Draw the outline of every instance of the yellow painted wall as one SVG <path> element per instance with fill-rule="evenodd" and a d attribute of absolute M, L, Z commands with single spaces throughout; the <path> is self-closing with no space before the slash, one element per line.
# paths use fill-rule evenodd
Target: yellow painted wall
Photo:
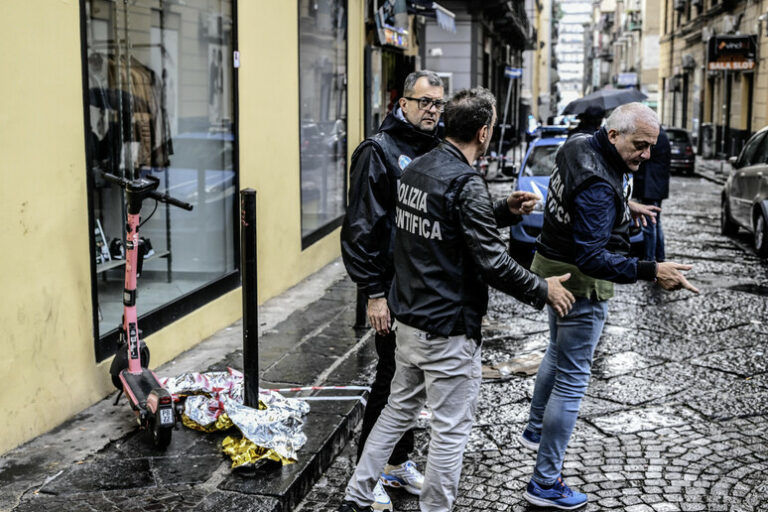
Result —
<path fill-rule="evenodd" d="M 0 257 L 0 372 L 4 382 L 0 392 L 0 454 L 54 427 L 113 391 L 108 374 L 109 360 L 95 364 L 91 296 L 91 260 L 88 227 L 79 0 L 39 0 L 33 9 L 26 1 L 0 1 L 0 66 L 9 71 L 0 83 L 0 155 L 0 239 L 4 240 Z M 240 1 L 239 6 L 239 46 L 243 57 L 240 75 L 240 166 L 242 187 L 254 187 L 258 190 L 260 302 L 281 292 L 339 256 L 338 230 L 302 252 L 300 236 L 298 76 L 298 27 L 296 2 L 268 2 Z M 242 316 L 240 289 L 229 293 L 149 337 L 153 366 L 164 363 Z M 362 135 L 363 41 L 363 0 L 349 0 L 348 89 L 349 102 L 348 149 L 350 155 Z"/>
<path fill-rule="evenodd" d="M 240 183 L 242 188 L 251 187 L 257 190 L 259 293 L 261 300 L 279 293 L 340 255 L 338 230 L 301 252 L 300 228 L 301 224 L 299 155 L 298 2 L 262 2 L 240 1 L 238 7 L 241 66 L 239 73 L 240 135 Z M 363 119 L 362 103 L 363 59 L 363 0 L 349 0 L 348 67 L 348 150 L 349 156 L 361 139 Z"/>
<path fill-rule="evenodd" d="M 90 291 L 91 287 L 84 144 L 83 93 L 78 1 L 48 1 L 31 9 L 27 2 L 0 2 L 0 66 L 9 71 L 0 83 L 0 97 L 4 98 L 0 114 L 0 210 L 4 221 L 0 226 L 3 249 L 0 253 L 0 322 L 2 326 L 0 368 L 4 383 L 0 392 L 0 452 L 54 426 L 67 417 L 105 395 L 106 387 L 93 386 L 97 370 L 94 364 Z"/>

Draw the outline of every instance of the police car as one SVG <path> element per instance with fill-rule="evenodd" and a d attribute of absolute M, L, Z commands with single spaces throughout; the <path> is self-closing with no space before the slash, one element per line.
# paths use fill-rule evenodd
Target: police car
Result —
<path fill-rule="evenodd" d="M 521 166 L 515 173 L 514 190 L 533 192 L 543 198 L 537 204 L 531 214 L 523 216 L 523 220 L 510 228 L 510 255 L 526 268 L 530 266 L 535 252 L 535 242 L 542 229 L 544 208 L 546 202 L 549 180 L 555 165 L 555 157 L 557 152 L 567 139 L 567 126 L 541 126 L 538 131 L 539 136 L 531 141 L 527 150 Z M 643 241 L 642 232 L 638 229 L 633 229 L 630 240 L 634 248 Z"/>

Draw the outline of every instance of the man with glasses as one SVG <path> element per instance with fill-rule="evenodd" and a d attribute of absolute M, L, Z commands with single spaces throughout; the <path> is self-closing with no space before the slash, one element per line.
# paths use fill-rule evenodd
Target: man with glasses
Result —
<path fill-rule="evenodd" d="M 537 251 L 531 266 L 532 271 L 543 277 L 570 273 L 572 278 L 563 284 L 577 299 L 568 315 L 562 316 L 549 308 L 550 342 L 538 372 L 527 425 L 520 438 L 521 445 L 538 452 L 533 475 L 523 497 L 533 505 L 575 510 L 588 502 L 587 495 L 570 489 L 563 480 L 561 474 L 565 452 L 578 415 L 581 400 L 588 386 L 593 354 L 605 322 L 608 300 L 614 294 L 613 283 L 632 283 L 639 280 L 654 281 L 667 290 L 687 289 L 699 293 L 680 272 L 693 267 L 671 262 L 640 261 L 629 256 L 629 228 L 632 221 L 646 223 L 647 216 L 652 223 L 659 208 L 629 201 L 633 173 L 648 159 L 659 134 L 660 123 L 654 111 L 639 103 L 631 103 L 614 109 L 603 127 L 593 135 L 579 134 L 568 139 L 556 155 L 556 166 L 549 183 L 542 231 L 537 241 Z"/>
<path fill-rule="evenodd" d="M 424 404 L 428 402 L 432 415 L 428 458 L 419 507 L 422 512 L 449 512 L 456 498 L 464 450 L 472 428 L 481 379 L 480 343 L 482 318 L 487 308 L 489 284 L 525 303 L 540 309 L 547 303 L 564 315 L 569 309 L 574 297 L 561 286 L 567 275 L 541 279 L 518 265 L 509 255 L 497 228 L 517 220 L 528 198 L 504 199 L 492 203 L 484 179 L 470 164 L 486 152 L 491 139 L 496 118 L 495 97 L 485 88 L 458 91 L 445 108 L 445 141 L 436 148 L 415 160 L 404 172 L 398 185 L 394 250 L 395 278 L 389 294 L 390 307 L 397 318 L 398 344 L 395 355 L 396 367 L 389 400 L 372 430 L 356 469 L 346 489 L 340 512 L 370 512 L 379 473 L 400 436 L 415 423 Z"/>
<path fill-rule="evenodd" d="M 371 326 L 376 330 L 375 343 L 378 359 L 375 376 L 364 412 L 361 433 L 358 445 L 358 460 L 372 428 L 388 400 L 391 382 L 395 371 L 395 333 L 391 328 L 393 319 L 387 303 L 387 296 L 394 274 L 392 255 L 394 237 L 396 188 L 403 170 L 416 157 L 434 148 L 439 142 L 438 123 L 445 104 L 443 97 L 444 91 L 441 78 L 434 72 L 423 70 L 409 74 L 404 83 L 404 97 L 400 98 L 396 109 L 387 115 L 377 133 L 363 141 L 356 149 L 351 159 L 349 201 L 341 232 L 341 251 L 347 272 L 367 299 L 367 313 Z M 392 510 L 391 501 L 381 484 L 401 488 L 417 496 L 421 491 L 423 476 L 408 457 L 414 446 L 414 433 L 409 429 L 395 447 L 375 489 L 374 509 L 379 510 Z"/>

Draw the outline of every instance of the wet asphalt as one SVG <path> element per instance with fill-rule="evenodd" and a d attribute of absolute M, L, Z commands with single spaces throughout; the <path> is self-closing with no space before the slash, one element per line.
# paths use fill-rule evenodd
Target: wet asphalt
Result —
<path fill-rule="evenodd" d="M 694 264 L 687 277 L 702 293 L 666 292 L 647 282 L 617 286 L 603 334 L 596 351 L 591 382 L 564 462 L 564 480 L 571 486 L 590 495 L 585 511 L 620 510 L 631 512 L 700 511 L 768 511 L 768 264 L 756 256 L 746 232 L 730 239 L 719 234 L 720 184 L 696 176 L 672 178 L 670 198 L 664 201 L 662 219 L 665 232 L 667 260 Z M 485 380 L 482 385 L 476 423 L 466 451 L 456 511 L 536 511 L 521 498 L 535 462 L 535 454 L 521 447 L 516 439 L 525 424 L 535 377 L 513 376 L 505 380 Z M 546 313 L 529 308 L 498 292 L 492 291 L 484 331 L 483 364 L 492 365 L 545 349 L 548 339 Z M 350 442 L 295 510 L 324 512 L 336 510 L 353 467 L 355 441 Z M 414 460 L 423 467 L 428 451 L 428 423 L 420 419 Z M 400 490 L 390 492 L 396 511 L 418 511 L 416 498 Z M 491 184 L 492 194 L 499 195 L 510 189 L 508 184 Z"/>

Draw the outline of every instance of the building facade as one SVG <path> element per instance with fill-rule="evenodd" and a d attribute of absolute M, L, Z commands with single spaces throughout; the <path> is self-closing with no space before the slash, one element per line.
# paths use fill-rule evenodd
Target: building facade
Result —
<path fill-rule="evenodd" d="M 622 88 L 627 87 L 636 87 L 647 95 L 646 104 L 654 109 L 658 109 L 659 53 L 659 41 L 661 13 L 660 0 L 603 0 L 594 4 L 591 32 L 591 49 L 587 72 L 590 78 L 590 92 L 606 87 Z"/>
<path fill-rule="evenodd" d="M 588 40 L 587 33 L 591 21 L 593 5 L 591 1 L 577 0 L 560 0 L 558 4 L 559 18 L 557 22 L 557 43 L 555 51 L 557 62 L 557 71 L 559 79 L 557 85 L 559 101 L 558 106 L 559 113 L 569 102 L 584 96 L 585 64 L 585 46 Z"/>
<path fill-rule="evenodd" d="M 239 276 L 239 189 L 257 190 L 259 302 L 285 290 L 339 256 L 338 227 L 345 208 L 348 158 L 364 131 L 365 1 L 359 0 L 264 2 L 209 0 L 118 2 L 99 0 L 57 2 L 45 0 L 32 8 L 24 2 L 3 2 L 0 8 L 1 63 L 15 72 L 0 86 L 6 98 L 0 132 L 3 153 L 0 204 L 4 218 L 0 318 L 6 330 L 0 341 L 4 354 L 0 367 L 6 379 L 0 398 L 3 411 L 1 453 L 50 429 L 113 391 L 108 369 L 117 344 L 123 294 L 125 206 L 121 190 L 105 181 L 103 173 L 157 179 L 162 190 L 195 206 L 191 212 L 146 202 L 142 211 L 145 254 L 138 293 L 139 325 L 152 352 L 151 367 L 159 366 L 242 316 Z"/>
<path fill-rule="evenodd" d="M 530 91 L 532 106 L 532 113 L 536 120 L 543 123 L 549 118 L 557 114 L 557 86 L 558 76 L 554 50 L 556 38 L 554 37 L 553 22 L 553 0 L 527 0 L 526 4 L 533 28 L 534 46 L 525 51 L 525 61 L 524 74 L 531 76 Z M 528 95 L 527 91 L 523 94 Z"/>
<path fill-rule="evenodd" d="M 765 71 L 766 39 L 766 19 L 768 15 L 768 3 L 763 1 L 715 0 L 662 0 L 662 33 L 660 43 L 660 114 L 665 125 L 682 127 L 690 131 L 697 142 L 699 152 L 705 157 L 737 155 L 749 135 L 768 124 L 768 75 Z"/>
<path fill-rule="evenodd" d="M 514 146 L 519 140 L 525 119 L 530 109 L 530 102 L 522 99 L 522 82 L 526 72 L 523 68 L 523 53 L 533 39 L 533 30 L 522 3 L 493 0 L 474 1 L 450 0 L 440 4 L 455 15 L 455 33 L 440 27 L 436 20 L 427 20 L 421 50 L 421 61 L 424 68 L 434 71 L 443 77 L 447 96 L 462 88 L 484 86 L 496 95 L 499 123 L 507 118 L 505 140 Z M 515 70 L 513 76 L 504 73 L 509 68 Z"/>

